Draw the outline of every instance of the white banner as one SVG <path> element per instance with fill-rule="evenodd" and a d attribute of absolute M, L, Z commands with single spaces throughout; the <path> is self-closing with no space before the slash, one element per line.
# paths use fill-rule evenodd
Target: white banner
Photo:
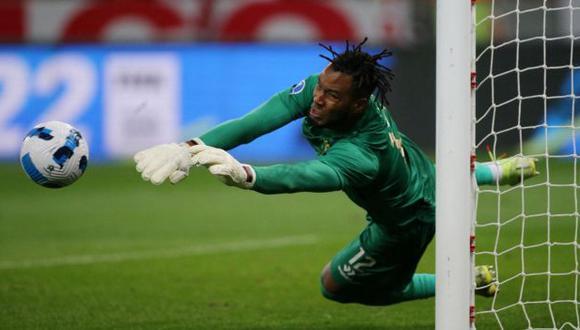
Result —
<path fill-rule="evenodd" d="M 181 110 L 180 69 L 179 59 L 171 55 L 141 55 L 117 53 L 109 57 L 106 62 L 104 82 L 104 140 L 106 147 L 112 156 L 131 156 L 137 151 L 157 144 L 173 142 L 177 141 L 180 134 L 180 114 Z"/>

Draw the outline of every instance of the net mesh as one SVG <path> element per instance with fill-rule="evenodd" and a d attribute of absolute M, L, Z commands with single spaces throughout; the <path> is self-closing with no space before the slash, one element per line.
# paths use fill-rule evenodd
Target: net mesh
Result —
<path fill-rule="evenodd" d="M 523 0 L 478 0 L 476 6 L 475 27 L 477 43 L 476 59 L 477 85 L 475 89 L 476 105 L 474 111 L 475 138 L 474 147 L 478 161 L 518 154 L 537 158 L 540 175 L 513 186 L 490 185 L 477 187 L 475 232 L 477 243 L 474 263 L 493 265 L 497 273 L 499 292 L 492 298 L 477 297 L 476 302 L 476 327 L 483 329 L 579 329 L 580 325 L 579 293 L 580 289 L 578 240 L 579 226 L 578 144 L 580 136 L 577 132 L 580 125 L 580 82 L 580 0 L 551 1 Z"/>

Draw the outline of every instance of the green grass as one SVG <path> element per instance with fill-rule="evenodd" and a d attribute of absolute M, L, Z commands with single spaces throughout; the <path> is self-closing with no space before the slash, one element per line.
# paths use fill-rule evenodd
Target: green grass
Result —
<path fill-rule="evenodd" d="M 93 166 L 79 182 L 65 189 L 51 190 L 37 186 L 25 177 L 17 165 L 0 164 L 0 328 L 5 329 L 410 329 L 434 329 L 434 298 L 384 307 L 337 304 L 326 300 L 319 294 L 319 272 L 326 262 L 364 227 L 364 212 L 355 206 L 341 193 L 323 194 L 299 194 L 268 196 L 226 187 L 201 170 L 196 170 L 185 182 L 178 185 L 154 186 L 143 182 L 130 165 Z M 562 218 L 559 222 L 552 221 L 551 238 L 576 239 L 575 219 Z M 499 313 L 505 329 L 527 328 L 520 306 Z M 499 259 L 500 278 L 521 271 L 521 257 L 515 252 Z M 552 247 L 552 269 L 575 267 L 575 254 Z M 546 221 L 539 218 L 526 224 L 526 241 L 541 241 L 546 235 Z M 520 242 L 519 219 L 501 228 L 500 236 L 505 243 Z M 502 222 L 522 208 L 515 191 L 506 195 L 509 205 L 502 205 Z M 515 280 L 505 285 L 495 302 L 496 309 L 518 298 L 519 291 L 510 289 Z M 485 205 L 482 215 L 489 222 L 496 221 L 497 201 L 488 195 L 481 198 L 480 205 Z M 552 297 L 574 297 L 574 282 L 561 280 L 551 291 Z M 478 246 L 482 248 L 494 247 L 497 227 L 478 231 Z M 536 258 L 525 256 L 526 271 L 535 271 L 546 265 L 548 259 L 538 250 Z M 569 192 L 563 191 L 552 194 L 553 206 L 560 211 L 570 207 Z M 304 238 L 303 243 L 261 248 L 259 244 L 286 237 Z M 433 243 L 418 268 L 422 272 L 434 272 L 434 248 Z M 548 284 L 526 285 L 526 295 L 537 298 L 546 297 Z M 478 329 L 499 329 L 495 319 L 482 314 L 478 319 Z M 535 310 L 533 328 L 551 323 L 549 313 Z M 534 201 L 525 207 L 545 208 L 545 197 L 539 187 L 532 195 Z M 569 180 L 566 164 L 552 165 L 550 173 Z M 555 308 L 559 318 L 576 322 L 575 310 Z M 222 247 L 253 241 L 257 246 L 230 250 Z M 478 310 L 488 309 L 493 301 L 477 299 Z M 129 260 L 107 260 L 115 256 L 137 256 Z M 94 258 L 83 264 L 81 257 Z M 537 178 L 529 183 L 541 182 L 546 178 Z"/>
<path fill-rule="evenodd" d="M 43 267 L 0 269 L 0 328 L 15 329 L 341 329 L 432 329 L 434 316 L 434 299 L 384 308 L 374 308 L 333 303 L 322 298 L 319 292 L 319 272 L 335 253 L 364 227 L 364 213 L 340 194 L 300 194 L 268 196 L 226 187 L 202 170 L 196 170 L 183 184 L 156 186 L 143 182 L 131 166 L 94 166 L 73 186 L 59 190 L 50 190 L 37 186 L 27 179 L 17 166 L 2 165 L 0 169 L 0 262 L 50 260 L 72 256 L 164 251 L 193 246 L 213 246 L 231 242 L 262 241 L 291 236 L 315 237 L 316 243 L 281 247 L 113 262 Z M 434 271 L 433 253 L 429 251 L 421 270 Z M 426 316 L 415 318 L 416 312 Z"/>

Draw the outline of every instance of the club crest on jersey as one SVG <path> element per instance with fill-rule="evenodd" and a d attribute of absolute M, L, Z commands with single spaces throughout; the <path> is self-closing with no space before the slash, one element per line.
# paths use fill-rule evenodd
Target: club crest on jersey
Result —
<path fill-rule="evenodd" d="M 298 84 L 293 85 L 291 90 L 290 93 L 292 95 L 298 94 L 302 92 L 305 86 L 305 80 L 301 80 Z"/>

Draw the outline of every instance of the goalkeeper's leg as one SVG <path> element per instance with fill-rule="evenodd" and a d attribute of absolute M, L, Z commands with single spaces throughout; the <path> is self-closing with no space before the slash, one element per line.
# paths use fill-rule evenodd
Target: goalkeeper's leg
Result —
<path fill-rule="evenodd" d="M 363 231 L 358 238 L 354 240 L 336 255 L 330 263 L 326 265 L 322 272 L 321 279 L 321 293 L 328 299 L 343 303 L 356 303 L 381 306 L 419 299 L 429 298 L 435 296 L 435 274 L 415 274 L 416 267 L 421 257 L 434 234 L 434 228 L 432 224 L 419 223 L 398 233 L 387 232 L 377 224 L 371 222 Z M 492 266 L 477 266 L 475 270 L 476 294 L 488 297 L 494 296 L 498 289 L 495 273 Z"/>
<path fill-rule="evenodd" d="M 343 303 L 358 303 L 368 305 L 388 305 L 405 301 L 431 297 L 435 296 L 435 274 L 415 274 L 416 267 L 422 255 L 434 235 L 434 225 L 417 221 L 414 224 L 400 230 L 393 231 L 371 222 L 360 235 L 336 255 L 323 271 L 321 278 L 321 291 L 326 298 Z"/>
<path fill-rule="evenodd" d="M 525 156 L 515 156 L 504 159 L 482 163 L 476 163 L 475 170 L 475 174 L 478 185 L 493 185 L 497 184 L 502 185 L 515 185 L 526 179 L 530 178 L 539 174 L 536 168 L 537 159 Z"/>

